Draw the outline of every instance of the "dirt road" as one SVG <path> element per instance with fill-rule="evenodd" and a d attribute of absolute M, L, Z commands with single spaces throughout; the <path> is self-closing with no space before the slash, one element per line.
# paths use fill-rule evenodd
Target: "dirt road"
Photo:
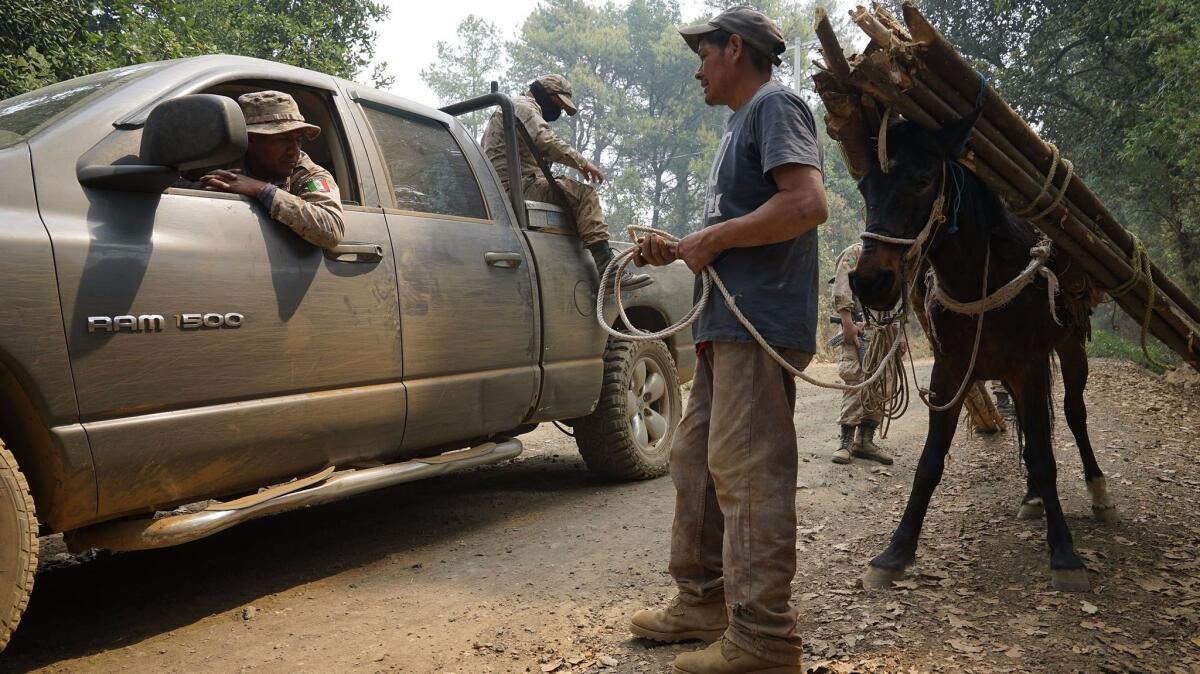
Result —
<path fill-rule="evenodd" d="M 669 478 L 634 484 L 607 484 L 586 472 L 571 440 L 546 426 L 525 438 L 527 453 L 510 463 L 380 492 L 320 508 L 268 518 L 180 548 L 78 559 L 47 553 L 28 612 L 0 664 L 2 671 L 143 672 L 396 672 L 473 674 L 483 672 L 664 672 L 680 647 L 657 647 L 628 637 L 626 615 L 672 594 L 665 568 L 673 495 Z M 926 426 L 924 409 L 916 409 L 894 426 L 887 441 L 900 455 L 891 469 L 860 462 L 844 468 L 828 462 L 836 437 L 837 393 L 801 386 L 796 419 L 800 446 L 800 569 L 794 587 L 812 671 L 1200 671 L 1200 581 L 1197 450 L 1200 392 L 1163 381 L 1124 363 L 1096 362 L 1088 395 L 1093 441 L 1124 520 L 1115 526 L 1093 523 L 1076 453 L 1065 423 L 1057 424 L 1060 490 L 1077 546 L 1092 572 L 1093 594 L 1065 596 L 1050 589 L 1042 523 L 1015 519 L 1024 481 L 1012 437 L 977 438 L 961 427 L 927 524 L 917 565 L 901 589 L 867 594 L 857 584 L 867 559 L 882 549 L 903 507 Z M 833 377 L 832 366 L 816 366 L 821 377 Z"/>

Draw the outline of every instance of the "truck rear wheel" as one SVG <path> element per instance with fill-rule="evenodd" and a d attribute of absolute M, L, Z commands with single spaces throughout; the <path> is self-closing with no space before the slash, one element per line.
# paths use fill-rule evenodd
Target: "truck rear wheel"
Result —
<path fill-rule="evenodd" d="M 604 476 L 622 479 L 649 479 L 666 474 L 672 445 L 682 412 L 682 400 L 678 375 L 668 348 L 662 341 L 630 342 L 613 338 L 609 340 L 604 358 L 605 368 L 600 399 L 594 412 L 578 421 L 575 427 L 576 442 L 588 468 Z"/>
<path fill-rule="evenodd" d="M 11 452 L 0 441 L 0 651 L 5 648 L 27 605 L 37 565 L 38 549 L 38 525 L 34 505 L 27 482 Z"/>

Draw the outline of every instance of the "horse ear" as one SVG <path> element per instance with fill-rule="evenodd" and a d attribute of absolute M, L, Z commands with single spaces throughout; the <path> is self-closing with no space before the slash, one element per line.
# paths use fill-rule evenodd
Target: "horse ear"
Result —
<path fill-rule="evenodd" d="M 959 157 L 964 153 L 973 128 L 982 111 L 982 107 L 978 107 L 966 116 L 956 121 L 943 126 L 935 135 L 939 147 L 947 157 L 953 159 Z"/>

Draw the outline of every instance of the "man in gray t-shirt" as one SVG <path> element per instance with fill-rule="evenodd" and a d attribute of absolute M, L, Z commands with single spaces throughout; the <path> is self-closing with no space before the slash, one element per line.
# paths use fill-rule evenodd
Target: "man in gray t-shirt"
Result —
<path fill-rule="evenodd" d="M 671 454 L 671 471 L 677 492 L 669 568 L 679 592 L 668 607 L 640 611 L 631 618 L 631 630 L 636 636 L 663 641 L 698 639 L 716 642 L 705 650 L 678 655 L 673 671 L 695 674 L 802 673 L 802 650 L 791 600 L 791 582 L 795 574 L 797 444 L 794 425 L 795 379 L 761 348 L 715 293 L 693 329 L 699 357 L 692 393 Z M 818 285 L 816 227 L 828 217 L 814 117 L 800 97 L 772 80 L 772 69 L 786 45 L 773 21 L 748 7 L 734 7 L 702 25 L 679 31 L 701 60 L 697 74 L 708 105 L 724 105 L 733 110 L 710 172 L 703 228 L 672 246 L 656 235 L 641 242 L 636 263 L 659 265 L 682 259 L 695 274 L 711 263 L 733 295 L 741 311 L 776 350 L 798 370 L 808 365 L 815 347 Z"/>

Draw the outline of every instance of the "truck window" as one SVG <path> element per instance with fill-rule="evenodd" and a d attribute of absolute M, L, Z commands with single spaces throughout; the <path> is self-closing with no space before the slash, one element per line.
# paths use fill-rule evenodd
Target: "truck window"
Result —
<path fill-rule="evenodd" d="M 320 127 L 323 133 L 314 140 L 305 142 L 302 148 L 312 161 L 331 173 L 340 190 L 343 204 L 360 206 L 361 200 L 358 182 L 346 145 L 343 132 L 328 91 L 268 80 L 246 80 L 223 83 L 200 92 L 225 96 L 236 100 L 240 95 L 256 91 L 275 90 L 289 94 L 294 98 L 307 122 Z"/>
<path fill-rule="evenodd" d="M 396 208 L 400 210 L 483 219 L 490 219 L 479 185 L 464 153 L 446 126 L 434 120 L 398 114 L 363 106 L 384 158 Z"/>

